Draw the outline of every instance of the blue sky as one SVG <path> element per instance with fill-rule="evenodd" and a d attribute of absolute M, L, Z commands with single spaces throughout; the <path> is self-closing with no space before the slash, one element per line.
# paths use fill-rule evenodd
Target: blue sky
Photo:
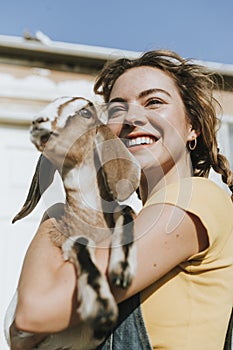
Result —
<path fill-rule="evenodd" d="M 78 0 L 42 0 L 38 1 L 28 0 L 9 0 L 2 2 L 0 9 L 0 35 L 11 35 L 22 36 L 27 29 L 32 35 L 38 30 L 42 31 L 53 40 L 74 43 L 137 51 L 143 51 L 160 48 L 166 48 L 174 50 L 185 57 L 208 61 L 233 64 L 233 0 L 158 0 L 88 0 L 84 1 Z"/>

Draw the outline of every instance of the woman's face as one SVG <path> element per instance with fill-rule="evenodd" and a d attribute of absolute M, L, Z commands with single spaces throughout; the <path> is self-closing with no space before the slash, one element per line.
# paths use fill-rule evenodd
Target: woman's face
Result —
<path fill-rule="evenodd" d="M 185 159 L 187 164 L 187 154 L 186 145 L 187 141 L 192 140 L 196 135 L 195 131 L 187 120 L 184 105 L 180 96 L 177 88 L 172 78 L 161 70 L 151 67 L 144 66 L 129 69 L 117 79 L 112 89 L 108 106 L 108 124 L 114 133 L 123 139 L 128 148 L 139 162 L 143 170 L 157 170 L 165 174 L 174 166 L 179 167 Z"/>

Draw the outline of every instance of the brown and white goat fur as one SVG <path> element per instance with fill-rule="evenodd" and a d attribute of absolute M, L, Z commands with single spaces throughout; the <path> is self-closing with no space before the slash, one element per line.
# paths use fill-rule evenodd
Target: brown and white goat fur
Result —
<path fill-rule="evenodd" d="M 90 101 L 79 97 L 63 97 L 55 100 L 34 118 L 31 128 L 31 139 L 33 143 L 41 153 L 28 195 L 24 205 L 13 221 L 14 222 L 26 216 L 34 209 L 43 193 L 52 183 L 55 170 L 59 172 L 63 182 L 66 196 L 66 201 L 61 219 L 57 220 L 50 238 L 62 249 L 65 260 L 70 260 L 75 266 L 77 273 L 77 294 L 78 306 L 77 313 L 82 321 L 75 334 L 68 330 L 55 335 L 55 343 L 48 337 L 39 345 L 38 349 L 48 348 L 49 340 L 49 349 L 65 348 L 74 350 L 95 348 L 116 323 L 118 315 L 118 309 L 114 298 L 110 290 L 107 278 L 99 270 L 95 264 L 95 247 L 111 237 L 111 249 L 108 276 L 111 283 L 124 288 L 129 286 L 135 273 L 136 263 L 133 229 L 134 212 L 129 206 L 118 204 L 130 196 L 139 186 L 140 168 L 122 142 L 104 125 L 98 119 L 96 109 Z M 72 333 L 69 340 L 68 332 Z"/>

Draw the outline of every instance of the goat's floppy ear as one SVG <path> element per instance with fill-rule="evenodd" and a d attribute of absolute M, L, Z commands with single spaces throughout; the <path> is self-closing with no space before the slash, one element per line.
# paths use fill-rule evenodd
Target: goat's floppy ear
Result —
<path fill-rule="evenodd" d="M 115 135 L 112 132 L 106 125 L 99 125 L 96 140 L 96 145 L 97 151 L 100 161 L 102 167 L 105 175 L 105 180 L 110 191 L 114 199 L 122 201 L 128 198 L 139 186 L 141 171 L 140 167 L 135 158 L 131 154 L 121 140 Z"/>
<path fill-rule="evenodd" d="M 18 214 L 14 218 L 11 223 L 13 223 L 21 219 L 31 213 L 36 206 L 40 199 L 42 195 L 49 186 L 53 181 L 54 176 L 56 169 L 54 165 L 45 157 L 41 154 L 39 158 L 31 184 L 29 190 L 26 200 L 22 208 Z"/>

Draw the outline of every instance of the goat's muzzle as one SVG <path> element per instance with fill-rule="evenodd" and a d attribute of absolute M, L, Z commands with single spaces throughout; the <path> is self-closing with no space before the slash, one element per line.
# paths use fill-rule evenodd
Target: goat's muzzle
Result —
<path fill-rule="evenodd" d="M 31 140 L 33 144 L 37 147 L 39 151 L 42 151 L 46 145 L 49 140 L 51 136 L 53 136 L 57 137 L 58 135 L 58 134 L 46 129 L 40 129 L 36 127 L 34 128 L 32 128 L 30 134 L 31 132 Z"/>

